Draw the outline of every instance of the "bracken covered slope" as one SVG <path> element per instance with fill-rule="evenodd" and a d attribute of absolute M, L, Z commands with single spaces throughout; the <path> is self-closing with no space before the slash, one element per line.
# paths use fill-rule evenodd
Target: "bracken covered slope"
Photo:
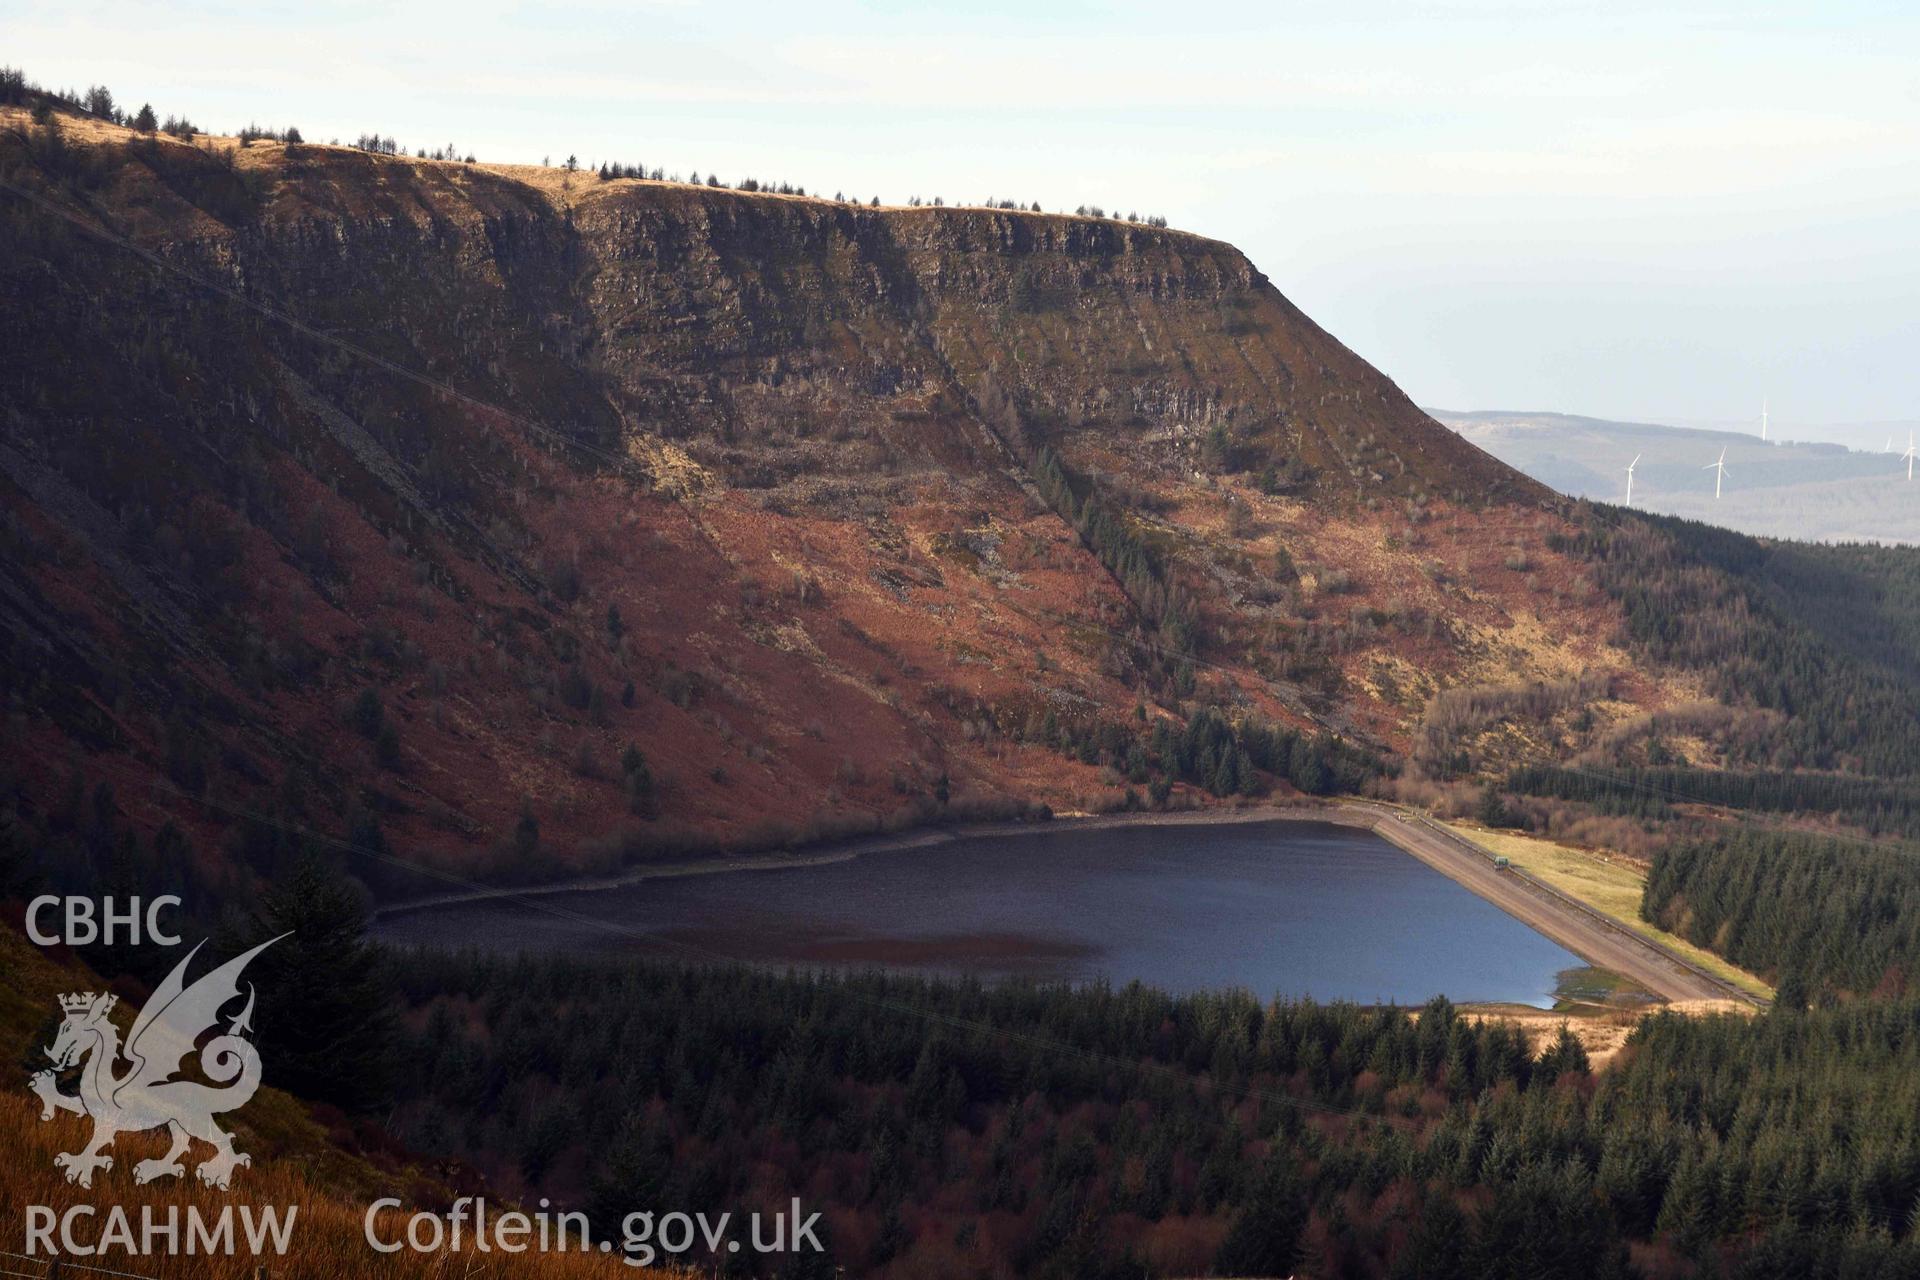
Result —
<path fill-rule="evenodd" d="M 1577 700 L 1619 716 L 1687 694 L 1628 669 L 1616 608 L 1547 543 L 1569 527 L 1549 494 L 1433 423 L 1386 379 L 1299 313 L 1235 248 L 1193 235 L 1103 220 L 971 209 L 873 209 L 822 200 L 376 156 L 330 147 L 157 139 L 66 117 L 50 129 L 0 112 L 1 470 L 8 788 L 48 814 L 103 782 L 137 829 L 174 821 L 200 849 L 246 852 L 250 815 L 374 841 L 466 871 L 653 854 L 699 839 L 774 840 L 1042 801 L 1063 809 L 1111 802 L 1131 772 L 1122 754 L 1086 745 L 1094 726 L 1142 734 L 1203 704 L 1400 755 L 1421 747 L 1421 718 L 1447 688 L 1589 676 Z M 1515 759 L 1554 754 L 1545 740 L 1508 743 Z"/>

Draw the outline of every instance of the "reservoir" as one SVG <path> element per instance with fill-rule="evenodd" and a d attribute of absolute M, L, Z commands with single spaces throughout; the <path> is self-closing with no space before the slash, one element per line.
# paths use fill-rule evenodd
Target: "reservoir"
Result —
<path fill-rule="evenodd" d="M 1507 1001 L 1549 1007 L 1566 975 L 1585 969 L 1581 959 L 1370 832 L 1330 824 L 1272 821 L 1071 829 L 968 837 L 924 847 L 862 854 L 840 862 L 646 879 L 615 888 L 450 905 L 382 918 L 372 932 L 387 943 L 508 950 L 610 951 L 677 959 L 1064 981 L 1141 982 L 1175 992 L 1236 987 L 1259 995 L 1415 1005 L 1439 993 L 1458 1001 Z"/>

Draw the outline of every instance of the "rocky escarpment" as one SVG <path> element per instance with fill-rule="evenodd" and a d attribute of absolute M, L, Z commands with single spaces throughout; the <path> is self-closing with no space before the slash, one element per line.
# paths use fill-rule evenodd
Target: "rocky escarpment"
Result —
<path fill-rule="evenodd" d="M 1310 322 L 1231 246 L 1180 232 L 1094 219 L 971 209 L 877 209 L 812 199 L 380 157 L 337 148 L 148 140 L 96 123 L 56 137 L 20 119 L 0 144 L 8 308 L 0 323 L 9 677 L 11 790 L 42 824 L 61 822 L 58 798 L 108 782 L 120 820 L 146 833 L 172 821 L 200 845 L 270 870 L 304 831 L 341 832 L 469 869 L 653 855 L 706 838 L 777 839 L 1040 800 L 1071 808 L 1143 792 L 1163 767 L 1127 744 L 1202 708 L 1399 751 L 1427 700 L 1446 684 L 1604 664 L 1612 622 L 1549 550 L 1544 493 L 1425 418 L 1390 382 Z"/>
<path fill-rule="evenodd" d="M 1235 248 L 1194 235 L 1096 219 L 984 210 L 870 209 L 825 202 L 618 183 L 590 192 L 573 215 L 590 276 L 586 297 L 601 334 L 596 353 L 623 387 L 636 392 L 666 382 L 683 390 L 678 406 L 694 430 L 732 429 L 753 439 L 848 429 L 848 416 L 926 411 L 985 417 L 1018 447 L 1084 430 L 1191 440 L 1219 428 L 1239 446 L 1317 476 L 1322 493 L 1375 485 L 1399 494 L 1476 490 L 1528 496 L 1532 488 L 1433 426 L 1393 385 L 1301 315 Z M 711 387 L 723 397 L 706 416 L 686 409 Z"/>
<path fill-rule="evenodd" d="M 921 413 L 978 419 L 985 400 L 1020 444 L 1087 429 L 1191 439 L 1220 428 L 1239 446 L 1313 477 L 1319 492 L 1540 497 L 1537 490 L 1432 424 L 1391 383 L 1304 317 L 1233 247 L 1186 233 L 1098 219 L 970 209 L 872 209 L 829 201 L 586 177 L 554 197 L 463 166 L 423 165 L 311 148 L 261 164 L 259 180 L 273 183 L 257 223 L 239 233 L 209 238 L 233 276 L 265 296 L 297 301 L 354 331 L 354 311 L 372 310 L 422 356 L 491 383 L 490 392 L 534 396 L 557 372 L 549 366 L 516 381 L 499 357 L 499 333 L 517 328 L 577 375 L 584 364 L 637 429 L 750 444 L 877 431 Z M 490 345 L 485 370 L 442 351 L 449 328 Z M 570 404 L 568 429 L 604 435 L 605 416 Z"/>

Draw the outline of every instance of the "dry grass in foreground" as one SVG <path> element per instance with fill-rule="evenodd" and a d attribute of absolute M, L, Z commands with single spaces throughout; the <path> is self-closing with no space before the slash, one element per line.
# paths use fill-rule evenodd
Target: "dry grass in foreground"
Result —
<path fill-rule="evenodd" d="M 270 1278 L 372 1277 L 420 1280 L 510 1275 L 538 1280 L 654 1276 L 676 1273 L 636 1269 L 600 1255 L 435 1253 L 376 1254 L 364 1241 L 363 1220 L 368 1204 L 384 1196 L 397 1197 L 412 1208 L 442 1209 L 451 1194 L 420 1169 L 384 1170 L 335 1146 L 300 1101 L 268 1088 L 231 1119 L 238 1147 L 254 1156 L 252 1166 L 239 1170 L 230 1193 L 207 1188 L 192 1179 L 191 1164 L 207 1150 L 198 1146 L 188 1155 L 189 1177 L 136 1187 L 131 1171 L 136 1161 L 162 1154 L 166 1142 L 151 1134 L 122 1134 L 113 1145 L 114 1166 L 96 1176 L 92 1191 L 68 1184 L 52 1160 L 57 1152 L 77 1150 L 87 1140 L 91 1121 L 65 1114 L 43 1123 L 39 1103 L 25 1088 L 28 1064 L 38 1060 L 44 1024 L 60 993 L 104 987 L 99 978 L 75 963 L 57 963 L 33 947 L 10 925 L 0 925 L 0 1059 L 9 1078 L 0 1093 L 0 1251 L 0 1271 L 42 1275 L 42 1265 L 24 1261 L 27 1206 L 47 1206 L 57 1215 L 76 1205 L 94 1205 L 95 1217 L 74 1229 L 85 1242 L 98 1237 L 113 1206 L 122 1207 L 138 1232 L 143 1208 L 151 1207 L 162 1222 L 170 1206 L 177 1211 L 183 1232 L 190 1208 L 210 1222 L 227 1207 L 298 1208 L 286 1256 L 207 1257 L 129 1254 L 121 1250 L 67 1261 L 160 1280 L 251 1280 L 263 1263 Z M 396 1215 L 381 1228 L 385 1239 L 396 1239 L 403 1230 Z M 90 1280 L 91 1272 L 67 1270 L 73 1280 Z"/>

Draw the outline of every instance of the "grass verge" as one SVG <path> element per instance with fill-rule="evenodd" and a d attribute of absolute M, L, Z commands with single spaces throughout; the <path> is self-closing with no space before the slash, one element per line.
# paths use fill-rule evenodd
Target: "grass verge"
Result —
<path fill-rule="evenodd" d="M 1548 840 L 1510 832 L 1492 831 L 1459 823 L 1447 823 L 1456 833 L 1501 855 L 1536 878 L 1755 996 L 1772 999 L 1774 989 L 1751 973 L 1640 918 L 1639 911 L 1645 881 L 1644 875 L 1632 866 Z"/>

